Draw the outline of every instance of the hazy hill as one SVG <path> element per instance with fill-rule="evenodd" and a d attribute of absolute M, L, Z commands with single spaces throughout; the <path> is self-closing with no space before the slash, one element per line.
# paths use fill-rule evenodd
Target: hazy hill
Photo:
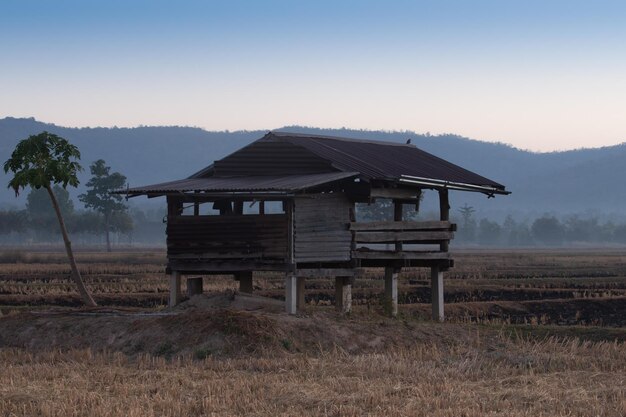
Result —
<path fill-rule="evenodd" d="M 319 129 L 290 126 L 278 130 L 283 130 L 401 142 L 410 138 L 416 146 L 504 184 L 514 193 L 510 196 L 487 200 L 484 196 L 467 193 L 454 193 L 452 199 L 453 207 L 467 203 L 499 217 L 508 212 L 541 214 L 547 211 L 565 213 L 594 211 L 605 214 L 620 214 L 626 205 L 626 187 L 622 184 L 626 175 L 626 145 L 552 153 L 535 153 L 522 150 L 503 144 L 478 141 L 453 135 L 419 135 L 412 132 L 388 132 L 341 129 Z M 85 167 L 98 158 L 104 158 L 113 168 L 126 174 L 131 186 L 183 178 L 263 135 L 265 131 L 209 132 L 199 128 L 185 127 L 87 128 L 66 128 L 29 119 L 6 118 L 0 120 L 0 159 L 6 160 L 18 140 L 45 130 L 61 135 L 80 147 Z M 0 192 L 0 205 L 18 204 L 9 189 Z M 6 185 L 7 177 L 1 174 L 0 182 Z M 83 183 L 88 177 L 88 172 L 84 172 Z"/>

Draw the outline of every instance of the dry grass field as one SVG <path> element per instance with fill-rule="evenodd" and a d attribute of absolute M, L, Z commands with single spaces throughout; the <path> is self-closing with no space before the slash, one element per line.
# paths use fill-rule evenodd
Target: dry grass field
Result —
<path fill-rule="evenodd" d="M 235 294 L 236 282 L 227 276 L 204 279 L 205 292 L 217 294 L 200 302 L 195 299 L 173 311 L 166 308 L 167 286 L 163 273 L 164 253 L 157 251 L 113 253 L 79 252 L 78 261 L 87 283 L 101 307 L 94 310 L 80 310 L 62 253 L 2 251 L 0 260 L 0 416 L 228 416 L 232 415 L 285 416 L 327 415 L 332 416 L 625 416 L 626 408 L 626 251 L 577 251 L 460 252 L 456 255 L 457 267 L 446 276 L 447 323 L 440 324 L 427 321 L 429 292 L 427 270 L 407 270 L 401 274 L 399 319 L 384 318 L 379 300 L 383 285 L 379 270 L 371 270 L 354 285 L 354 314 L 344 318 L 333 311 L 333 282 L 323 279 L 307 281 L 307 312 L 296 317 L 282 315 L 278 304 L 243 298 Z M 255 293 L 280 300 L 283 292 L 280 276 L 265 274 L 255 278 Z"/>

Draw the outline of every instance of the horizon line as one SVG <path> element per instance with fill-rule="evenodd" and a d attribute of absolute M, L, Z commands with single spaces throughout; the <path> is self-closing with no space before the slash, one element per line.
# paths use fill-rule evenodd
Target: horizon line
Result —
<path fill-rule="evenodd" d="M 430 137 L 435 138 L 440 137 L 451 136 L 466 140 L 493 145 L 503 146 L 517 151 L 535 154 L 548 154 L 572 152 L 590 150 L 596 150 L 608 148 L 618 147 L 626 145 L 626 141 L 619 142 L 614 144 L 597 146 L 598 147 L 584 147 L 547 150 L 535 150 L 527 148 L 523 148 L 501 140 L 478 139 L 452 132 L 432 133 L 429 130 L 424 133 L 419 133 L 414 130 L 406 129 L 380 129 L 345 127 L 322 127 L 292 124 L 282 126 L 270 129 L 265 128 L 245 129 L 213 129 L 197 125 L 155 125 L 147 124 L 127 125 L 123 126 L 115 125 L 103 126 L 77 125 L 71 126 L 42 121 L 33 116 L 24 117 L 8 116 L 4 116 L 0 121 L 5 120 L 30 120 L 39 123 L 65 129 L 129 129 L 152 128 L 180 128 L 199 129 L 209 133 L 242 133 L 263 132 L 263 134 L 273 131 L 294 127 L 304 129 L 309 129 L 335 131 L 345 130 L 346 131 L 391 134 L 406 134 L 424 137 Z"/>

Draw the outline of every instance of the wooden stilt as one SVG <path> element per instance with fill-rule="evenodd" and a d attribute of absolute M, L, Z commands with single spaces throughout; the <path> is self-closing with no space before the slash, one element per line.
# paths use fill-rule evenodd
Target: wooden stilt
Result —
<path fill-rule="evenodd" d="M 292 272 L 288 272 L 285 277 L 285 300 L 286 312 L 289 314 L 296 314 L 297 310 L 297 279 L 296 275 Z"/>
<path fill-rule="evenodd" d="M 394 208 L 394 221 L 402 221 L 403 217 L 403 205 L 402 201 L 398 200 L 393 200 Z M 395 245 L 395 251 L 397 252 L 401 252 L 403 247 L 401 242 L 396 242 Z"/>
<path fill-rule="evenodd" d="M 186 279 L 187 292 L 187 296 L 190 298 L 196 295 L 201 295 L 203 292 L 203 277 L 191 277 Z"/>
<path fill-rule="evenodd" d="M 170 283 L 169 306 L 173 307 L 180 303 L 181 295 L 181 278 L 180 273 L 176 271 L 172 271 L 170 275 Z"/>
<path fill-rule="evenodd" d="M 432 302 L 432 316 L 433 320 L 442 322 L 444 319 L 444 302 L 443 273 L 439 267 L 435 266 L 431 268 L 431 280 Z"/>
<path fill-rule="evenodd" d="M 302 310 L 305 306 L 306 302 L 305 297 L 305 277 L 299 276 L 301 277 L 297 277 L 297 310 Z"/>
<path fill-rule="evenodd" d="M 440 220 L 445 221 L 449 221 L 449 213 L 450 207 L 449 202 L 448 189 L 440 189 L 439 192 L 440 214 Z M 448 252 L 449 246 L 449 241 L 445 241 L 440 244 L 440 251 L 444 252 Z"/>
<path fill-rule="evenodd" d="M 345 313 L 350 313 L 352 304 L 352 291 L 351 285 L 352 277 L 343 276 L 341 277 L 335 277 L 335 300 L 336 310 Z"/>
<path fill-rule="evenodd" d="M 242 272 L 238 272 L 236 275 L 239 282 L 239 291 L 243 293 L 253 293 L 253 275 L 252 271 L 244 271 Z"/>
<path fill-rule="evenodd" d="M 398 312 L 398 279 L 399 269 L 392 267 L 386 267 L 385 270 L 385 308 L 388 314 L 392 317 L 396 317 Z"/>

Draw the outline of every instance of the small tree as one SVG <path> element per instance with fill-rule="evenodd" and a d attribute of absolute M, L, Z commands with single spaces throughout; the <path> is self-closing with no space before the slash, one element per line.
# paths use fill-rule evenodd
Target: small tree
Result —
<path fill-rule="evenodd" d="M 110 173 L 110 167 L 105 165 L 105 161 L 101 159 L 94 162 L 90 167 L 92 177 L 86 185 L 91 188 L 86 193 L 79 196 L 79 200 L 84 203 L 86 208 L 91 208 L 103 215 L 106 240 L 107 251 L 111 253 L 110 231 L 113 224 L 112 220 L 116 214 L 123 213 L 127 210 L 127 206 L 123 202 L 123 196 L 116 194 L 111 194 L 111 191 L 123 188 L 126 184 L 126 177 L 118 172 Z"/>
<path fill-rule="evenodd" d="M 80 155 L 78 148 L 59 136 L 44 131 L 36 135 L 32 135 L 18 143 L 10 158 L 3 164 L 5 173 L 13 172 L 14 176 L 7 185 L 14 190 L 17 196 L 21 190 L 29 186 L 36 189 L 42 188 L 47 191 L 58 220 L 72 272 L 72 277 L 76 284 L 84 303 L 89 306 L 96 306 L 95 302 L 87 290 L 77 267 L 61 210 L 52 188 L 52 184 L 60 184 L 64 189 L 69 185 L 75 187 L 79 184 L 77 174 L 82 168 L 78 162 Z"/>

